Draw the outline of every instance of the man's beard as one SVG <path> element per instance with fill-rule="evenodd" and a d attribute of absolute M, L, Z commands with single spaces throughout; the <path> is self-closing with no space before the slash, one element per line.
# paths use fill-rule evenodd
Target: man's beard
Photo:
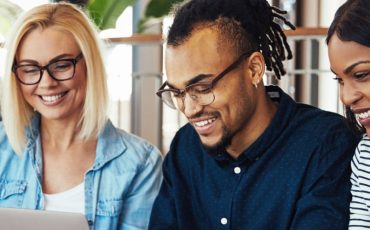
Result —
<path fill-rule="evenodd" d="M 232 119 L 238 122 L 237 126 L 234 130 L 230 124 L 228 128 L 223 122 L 222 129 L 222 136 L 220 140 L 215 144 L 211 145 L 207 145 L 203 143 L 202 144 L 207 153 L 213 156 L 216 156 L 220 154 L 227 153 L 226 149 L 231 146 L 234 137 L 239 133 L 243 132 L 243 129 L 248 125 L 255 109 L 255 105 L 251 102 L 255 97 L 249 92 L 247 88 L 241 86 L 238 90 L 240 95 L 242 95 L 236 103 L 237 103 L 234 107 L 236 111 L 236 117 Z M 221 116 L 220 112 L 211 112 L 210 115 L 220 118 Z M 245 85 L 243 82 L 239 85 L 243 86 Z"/>
<path fill-rule="evenodd" d="M 226 148 L 230 146 L 232 141 L 232 139 L 234 136 L 234 134 L 230 133 L 224 126 L 223 129 L 223 134 L 220 140 L 220 141 L 213 145 L 207 145 L 203 144 L 204 149 L 211 155 L 213 156 L 217 156 L 219 154 L 226 152 Z"/>

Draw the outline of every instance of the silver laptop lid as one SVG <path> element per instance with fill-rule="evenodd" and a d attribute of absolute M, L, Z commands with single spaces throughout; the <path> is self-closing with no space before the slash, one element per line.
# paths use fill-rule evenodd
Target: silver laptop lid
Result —
<path fill-rule="evenodd" d="M 88 230 L 89 228 L 86 220 L 84 215 L 78 213 L 47 211 L 24 209 L 0 208 L 0 223 L 1 229 L 12 230 L 27 230 L 31 229 L 44 230 L 67 230 Z"/>

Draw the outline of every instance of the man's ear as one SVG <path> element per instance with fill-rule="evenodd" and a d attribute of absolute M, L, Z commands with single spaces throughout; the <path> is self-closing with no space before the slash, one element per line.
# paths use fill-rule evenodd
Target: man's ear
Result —
<path fill-rule="evenodd" d="M 265 63 L 263 55 L 259 52 L 255 52 L 251 54 L 248 59 L 248 72 L 250 73 L 249 75 L 252 83 L 257 89 L 257 85 L 262 81 L 263 76 L 265 72 Z"/>

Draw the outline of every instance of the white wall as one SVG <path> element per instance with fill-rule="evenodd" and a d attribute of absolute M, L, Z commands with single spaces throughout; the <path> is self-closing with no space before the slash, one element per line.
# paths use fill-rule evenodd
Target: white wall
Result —
<path fill-rule="evenodd" d="M 338 99 L 339 95 L 339 88 L 337 82 L 333 80 L 334 75 L 330 72 L 322 74 L 320 77 L 319 91 L 319 107 L 331 111 L 337 112 L 342 114 L 342 105 Z M 329 27 L 334 17 L 335 13 L 339 6 L 345 2 L 345 0 L 320 0 L 319 11 L 319 21 L 318 26 L 323 27 Z M 330 64 L 328 58 L 327 50 L 327 46 L 325 43 L 321 43 L 320 48 L 320 52 L 319 56 L 320 60 L 320 64 L 319 68 L 324 69 L 330 69 Z"/>

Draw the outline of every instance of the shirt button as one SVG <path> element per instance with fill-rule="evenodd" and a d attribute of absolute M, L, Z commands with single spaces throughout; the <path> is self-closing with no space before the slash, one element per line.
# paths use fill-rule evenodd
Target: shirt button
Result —
<path fill-rule="evenodd" d="M 241 168 L 239 167 L 235 167 L 234 170 L 235 175 L 236 174 L 240 174 L 241 170 Z"/>
<path fill-rule="evenodd" d="M 227 218 L 221 218 L 221 224 L 226 225 L 228 222 Z"/>

